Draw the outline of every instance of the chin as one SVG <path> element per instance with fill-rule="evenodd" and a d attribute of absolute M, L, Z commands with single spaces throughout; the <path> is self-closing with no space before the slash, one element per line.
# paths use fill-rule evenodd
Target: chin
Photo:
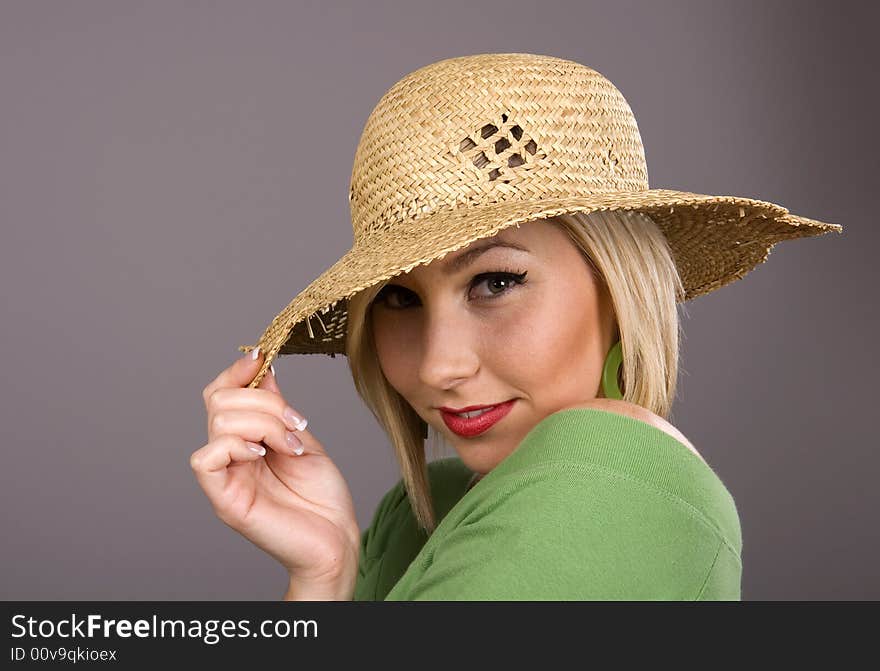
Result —
<path fill-rule="evenodd" d="M 501 450 L 496 446 L 483 446 L 471 445 L 465 444 L 455 444 L 455 450 L 462 461 L 470 470 L 480 474 L 485 475 L 499 464 L 508 456 L 508 452 Z"/>

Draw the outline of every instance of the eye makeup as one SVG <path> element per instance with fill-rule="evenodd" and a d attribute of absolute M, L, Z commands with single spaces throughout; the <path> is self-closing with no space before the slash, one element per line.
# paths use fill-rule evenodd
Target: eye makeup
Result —
<path fill-rule="evenodd" d="M 481 273 L 474 276 L 469 285 L 468 294 L 476 287 L 487 282 L 492 282 L 500 280 L 507 283 L 507 287 L 501 291 L 487 296 L 478 297 L 472 300 L 481 302 L 494 300 L 513 291 L 514 287 L 526 284 L 527 271 L 508 268 L 503 268 L 498 270 Z M 372 304 L 379 304 L 392 310 L 406 309 L 412 305 L 396 306 L 390 304 L 388 298 L 394 296 L 418 296 L 412 291 L 399 285 L 389 284 L 381 289 Z"/>

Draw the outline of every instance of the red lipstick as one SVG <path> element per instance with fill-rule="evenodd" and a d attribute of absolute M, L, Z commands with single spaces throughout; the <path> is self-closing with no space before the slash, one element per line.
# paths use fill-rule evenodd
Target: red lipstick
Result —
<path fill-rule="evenodd" d="M 442 417 L 448 428 L 459 436 L 470 437 L 478 435 L 488 430 L 508 414 L 516 400 L 512 400 L 493 406 L 469 406 L 465 408 L 455 409 L 444 407 L 440 408 Z M 470 418 L 457 416 L 455 412 L 467 412 L 484 408 L 492 408 L 478 416 Z"/>

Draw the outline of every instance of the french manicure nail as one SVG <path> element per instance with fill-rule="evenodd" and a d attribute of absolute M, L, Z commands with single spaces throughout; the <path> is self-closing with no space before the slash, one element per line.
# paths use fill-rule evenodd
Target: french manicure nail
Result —
<path fill-rule="evenodd" d="M 301 442 L 294 433 L 288 431 L 286 434 L 286 440 L 288 445 L 293 449 L 296 454 L 302 454 L 302 447 L 303 447 Z"/>
<path fill-rule="evenodd" d="M 248 448 L 254 452 L 262 456 L 265 455 L 266 451 L 265 447 L 260 446 L 260 448 L 258 449 L 251 445 L 248 445 Z"/>
<path fill-rule="evenodd" d="M 283 419 L 289 426 L 299 431 L 301 431 L 305 429 L 307 425 L 307 420 L 296 413 L 291 407 L 287 406 L 283 412 Z"/>
<path fill-rule="evenodd" d="M 251 353 L 251 359 L 253 360 L 257 360 L 259 356 L 260 352 L 260 348 L 258 345 Z"/>

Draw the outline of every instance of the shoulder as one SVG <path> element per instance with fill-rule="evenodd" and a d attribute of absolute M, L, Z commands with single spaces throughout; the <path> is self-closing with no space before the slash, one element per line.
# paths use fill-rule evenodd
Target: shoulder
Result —
<path fill-rule="evenodd" d="M 669 422 L 655 413 L 641 406 L 623 400 L 602 398 L 596 398 L 565 407 L 565 409 L 587 408 L 607 411 L 622 415 L 648 424 L 664 432 L 681 443 L 702 460 L 706 461 L 685 435 Z"/>
<path fill-rule="evenodd" d="M 713 526 L 704 521 L 702 513 L 671 493 L 620 470 L 571 461 L 549 460 L 525 469 L 493 469 L 447 517 L 430 538 L 409 577 L 395 592 L 395 598 L 440 600 L 451 599 L 499 600 L 690 599 L 699 594 L 718 550 L 719 541 Z"/>

